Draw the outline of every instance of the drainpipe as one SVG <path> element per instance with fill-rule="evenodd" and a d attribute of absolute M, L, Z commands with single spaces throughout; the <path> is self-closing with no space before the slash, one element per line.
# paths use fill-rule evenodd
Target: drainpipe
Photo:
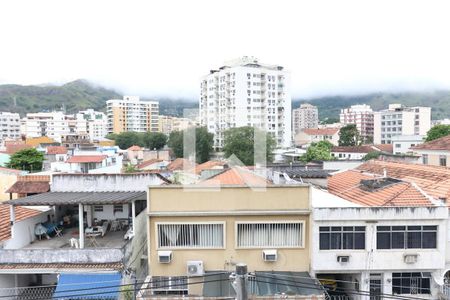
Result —
<path fill-rule="evenodd" d="M 83 249 L 84 247 L 84 219 L 83 212 L 84 214 L 83 207 L 83 206 L 80 202 L 79 205 L 79 238 L 80 246 L 79 244 L 80 249 Z"/>
<path fill-rule="evenodd" d="M 14 226 L 16 218 L 15 213 L 15 209 L 13 205 L 10 205 L 10 219 L 11 235 L 12 239 L 14 236 Z"/>

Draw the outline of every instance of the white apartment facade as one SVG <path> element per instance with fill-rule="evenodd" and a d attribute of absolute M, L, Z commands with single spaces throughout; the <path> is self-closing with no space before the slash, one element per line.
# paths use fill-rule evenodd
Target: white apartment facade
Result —
<path fill-rule="evenodd" d="M 214 134 L 214 147 L 221 149 L 224 144 L 224 132 L 230 128 L 246 126 L 256 127 L 264 130 L 273 136 L 279 147 L 289 147 L 291 143 L 291 98 L 289 84 L 289 73 L 281 66 L 261 64 L 256 58 L 245 56 L 239 59 L 227 62 L 217 70 L 211 70 L 209 74 L 202 78 L 200 86 L 200 100 L 199 105 L 201 126 L 206 126 L 209 132 Z"/>
<path fill-rule="evenodd" d="M 447 230 L 448 210 L 444 205 L 439 207 L 363 207 L 317 208 L 313 209 L 312 246 L 311 250 L 312 256 L 311 266 L 313 275 L 347 295 L 356 300 L 383 298 L 382 294 L 394 295 L 406 297 L 419 297 L 423 299 L 438 299 L 447 269 L 446 264 Z"/>
<path fill-rule="evenodd" d="M 63 136 L 74 134 L 87 134 L 87 122 L 81 114 L 71 115 L 66 115 L 61 111 L 53 111 L 55 112 L 50 112 L 28 113 L 23 120 L 26 137 L 37 137 L 46 136 L 53 139 L 58 142 L 61 142 Z"/>
<path fill-rule="evenodd" d="M 89 135 L 91 142 L 95 141 L 99 141 L 107 135 L 107 118 L 105 113 L 96 111 L 92 109 L 87 109 L 79 112 L 87 122 L 87 132 Z"/>
<path fill-rule="evenodd" d="M 307 103 L 305 104 L 301 104 L 300 107 L 292 110 L 292 128 L 294 135 L 300 132 L 300 130 L 307 128 L 318 128 L 319 120 L 318 115 L 318 111 L 317 107 Z"/>
<path fill-rule="evenodd" d="M 21 136 L 21 126 L 20 117 L 18 113 L 4 112 L 0 112 L 0 141 L 4 141 L 6 139 L 19 139 Z"/>
<path fill-rule="evenodd" d="M 425 137 L 421 135 L 400 135 L 396 136 L 393 136 L 391 140 L 392 140 L 393 148 L 393 154 L 401 155 L 402 154 L 409 154 L 413 153 L 413 151 L 410 147 L 414 147 L 423 143 Z"/>
<path fill-rule="evenodd" d="M 159 128 L 159 101 L 143 101 L 137 96 L 124 96 L 123 99 L 112 99 L 106 101 L 107 107 L 107 129 L 108 133 L 135 132 L 145 132 L 149 131 L 153 132 L 157 132 Z"/>
<path fill-rule="evenodd" d="M 420 135 L 425 136 L 431 127 L 431 107 L 405 107 L 400 104 L 390 104 L 388 109 L 380 111 L 374 113 L 374 144 L 392 144 L 392 137 L 402 135 Z"/>
<path fill-rule="evenodd" d="M 341 109 L 340 116 L 340 122 L 342 125 L 355 124 L 361 136 L 365 142 L 370 142 L 371 138 L 373 141 L 374 129 L 374 114 L 370 106 L 365 104 L 360 105 L 353 105 L 349 108 Z"/>

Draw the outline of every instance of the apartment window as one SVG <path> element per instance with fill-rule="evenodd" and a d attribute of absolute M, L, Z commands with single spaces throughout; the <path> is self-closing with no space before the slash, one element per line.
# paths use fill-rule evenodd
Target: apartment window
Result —
<path fill-rule="evenodd" d="M 431 278 L 431 273 L 427 272 L 417 272 L 413 273 L 392 273 L 392 290 L 393 294 L 410 294 L 408 295 L 415 294 L 431 294 L 430 288 Z"/>
<path fill-rule="evenodd" d="M 365 249 L 365 226 L 334 226 L 330 227 L 319 227 L 320 237 L 319 243 L 320 250 L 341 249 Z"/>
<path fill-rule="evenodd" d="M 445 155 L 440 155 L 439 158 L 440 166 L 447 166 L 447 159 Z"/>
<path fill-rule="evenodd" d="M 224 248 L 224 230 L 225 226 L 224 223 L 158 223 L 157 228 L 158 248 Z"/>
<path fill-rule="evenodd" d="M 437 246 L 437 226 L 377 226 L 377 249 L 435 249 Z"/>
<path fill-rule="evenodd" d="M 94 208 L 94 212 L 103 212 L 103 206 L 101 205 L 95 205 Z"/>
<path fill-rule="evenodd" d="M 295 221 L 288 222 L 240 223 L 236 223 L 237 241 L 237 248 L 253 248 L 286 247 L 303 247 L 304 226 L 304 222 L 300 221 Z"/>
<path fill-rule="evenodd" d="M 427 154 L 423 154 L 422 157 L 422 163 L 424 164 L 428 164 L 428 155 Z"/>
<path fill-rule="evenodd" d="M 123 205 L 121 204 L 117 205 L 114 205 L 113 208 L 113 212 L 114 214 L 118 212 L 123 212 Z"/>

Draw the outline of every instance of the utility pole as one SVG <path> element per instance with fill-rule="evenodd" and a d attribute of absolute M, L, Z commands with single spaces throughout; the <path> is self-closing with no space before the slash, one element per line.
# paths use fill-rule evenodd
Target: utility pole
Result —
<path fill-rule="evenodd" d="M 248 300 L 247 283 L 248 274 L 247 271 L 247 265 L 243 263 L 238 263 L 240 264 L 236 264 L 236 269 L 235 273 L 230 276 L 231 279 L 234 279 L 232 283 L 232 285 L 236 293 L 236 300 Z"/>

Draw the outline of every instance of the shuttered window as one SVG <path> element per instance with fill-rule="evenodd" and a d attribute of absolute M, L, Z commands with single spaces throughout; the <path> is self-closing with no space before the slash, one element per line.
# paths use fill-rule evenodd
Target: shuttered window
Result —
<path fill-rule="evenodd" d="M 237 248 L 270 248 L 297 247 L 303 247 L 303 222 L 299 221 L 294 221 L 292 222 L 279 222 L 257 223 L 237 223 Z"/>
<path fill-rule="evenodd" d="M 158 248 L 224 248 L 224 223 L 207 223 L 209 224 L 201 223 L 167 223 L 161 224 L 157 224 Z"/>

